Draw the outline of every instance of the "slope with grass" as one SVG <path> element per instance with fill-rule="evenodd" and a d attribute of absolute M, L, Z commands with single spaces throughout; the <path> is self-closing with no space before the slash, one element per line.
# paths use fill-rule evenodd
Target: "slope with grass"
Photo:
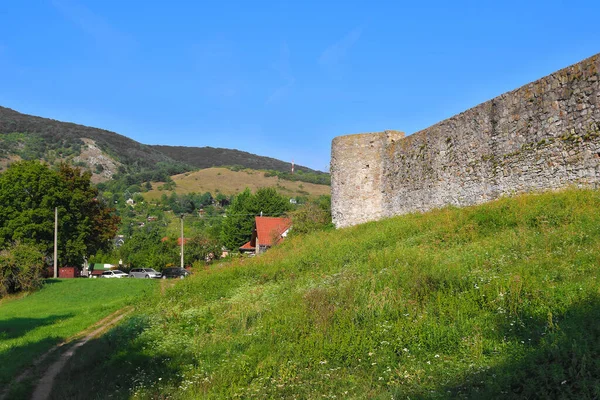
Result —
<path fill-rule="evenodd" d="M 253 192 L 262 187 L 275 187 L 283 195 L 291 197 L 302 196 L 317 196 L 330 194 L 330 186 L 296 181 L 283 180 L 273 176 L 266 177 L 264 171 L 246 169 L 237 172 L 226 168 L 209 168 L 177 175 L 171 177 L 176 184 L 174 191 L 178 194 L 185 194 L 193 192 L 200 193 L 211 192 L 214 197 L 219 193 L 230 195 L 239 193 L 249 187 Z M 163 193 L 169 194 L 169 192 L 157 189 L 164 183 L 155 183 L 151 191 L 144 193 L 144 197 L 150 200 L 160 198 Z"/>
<path fill-rule="evenodd" d="M 39 356 L 54 346 L 100 320 L 116 310 L 133 304 L 141 298 L 150 297 L 157 288 L 157 282 L 144 280 L 74 279 L 66 280 L 49 280 L 41 290 L 23 297 L 3 300 L 0 304 L 0 387 L 4 387 Z"/>
<path fill-rule="evenodd" d="M 422 214 L 407 215 L 383 221 L 291 239 L 260 257 L 235 261 L 198 272 L 191 278 L 175 284 L 107 338 L 99 340 L 65 372 L 76 381 L 90 373 L 99 376 L 110 373 L 115 386 L 97 381 L 85 386 L 65 385 L 55 391 L 52 397 L 214 399 L 245 398 L 351 398 L 355 399 L 426 398 L 557 398 L 590 399 L 600 397 L 600 212 L 600 191 L 569 190 L 557 193 L 521 196 L 465 209 L 445 209 Z"/>

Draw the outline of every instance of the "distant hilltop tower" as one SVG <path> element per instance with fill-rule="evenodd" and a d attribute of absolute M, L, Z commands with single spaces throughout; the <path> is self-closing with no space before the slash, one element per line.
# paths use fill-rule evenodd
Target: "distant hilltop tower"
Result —
<path fill-rule="evenodd" d="M 294 171 L 294 160 L 292 160 L 291 167 L 291 172 L 293 175 Z"/>

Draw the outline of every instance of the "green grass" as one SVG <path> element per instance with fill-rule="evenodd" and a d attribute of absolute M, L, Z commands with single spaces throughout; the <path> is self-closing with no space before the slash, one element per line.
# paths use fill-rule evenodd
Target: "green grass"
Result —
<path fill-rule="evenodd" d="M 84 349 L 64 373 L 73 381 L 54 390 L 53 398 L 168 398 L 179 399 L 282 398 L 316 399 L 327 398 L 381 399 L 416 398 L 557 398 L 590 399 L 600 397 L 600 212 L 599 191 L 569 190 L 561 192 L 504 199 L 480 206 L 409 215 L 330 232 L 294 238 L 262 256 L 204 270 L 170 288 L 124 324 Z M 88 376 L 104 377 L 88 381 L 87 385 L 76 384 Z"/>
<path fill-rule="evenodd" d="M 49 279 L 40 291 L 19 298 L 3 300 L 0 304 L 0 387 L 7 384 L 38 357 L 55 345 L 83 330 L 113 312 L 123 307 L 134 304 L 142 298 L 151 297 L 157 286 L 157 282 L 129 279 Z"/>

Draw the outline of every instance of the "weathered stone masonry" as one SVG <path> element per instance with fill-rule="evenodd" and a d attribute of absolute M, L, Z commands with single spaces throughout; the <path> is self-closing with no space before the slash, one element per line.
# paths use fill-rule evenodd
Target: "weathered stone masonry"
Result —
<path fill-rule="evenodd" d="M 343 227 L 400 214 L 452 205 L 460 206 L 476 204 L 519 192 L 553 189 L 571 185 L 596 187 L 600 179 L 600 54 L 594 56 L 513 91 L 509 92 L 407 137 L 396 131 L 336 137 L 333 141 L 331 166 L 333 220 L 336 226 Z"/>

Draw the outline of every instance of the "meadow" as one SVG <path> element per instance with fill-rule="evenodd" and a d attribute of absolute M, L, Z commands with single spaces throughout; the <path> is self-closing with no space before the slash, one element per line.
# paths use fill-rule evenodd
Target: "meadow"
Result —
<path fill-rule="evenodd" d="M 200 193 L 210 192 L 214 196 L 220 193 L 226 195 L 238 194 L 247 188 L 254 192 L 258 189 L 264 187 L 275 187 L 280 194 L 292 197 L 301 196 L 317 196 L 330 194 L 330 186 L 304 182 L 283 180 L 275 176 L 266 177 L 264 171 L 245 169 L 237 172 L 226 168 L 213 167 L 177 175 L 171 177 L 176 184 L 174 191 L 178 194 L 185 194 L 193 192 Z M 145 199 L 152 200 L 160 198 L 165 192 L 168 196 L 170 192 L 157 190 L 163 183 L 153 183 L 153 190 L 144 194 Z"/>
<path fill-rule="evenodd" d="M 129 320 L 83 350 L 63 372 L 75 382 L 90 376 L 85 385 L 63 384 L 52 393 L 53 398 L 218 399 L 245 398 L 349 399 L 450 398 L 557 398 L 592 399 L 600 397 L 600 294 L 598 280 L 600 263 L 600 191 L 572 189 L 556 193 L 522 195 L 474 207 L 444 209 L 422 214 L 413 214 L 343 229 L 292 238 L 258 258 L 234 260 L 199 271 L 191 278 L 176 283 L 142 305 Z"/>
<path fill-rule="evenodd" d="M 40 291 L 26 295 L 3 299 L 0 303 L 0 387 L 5 387 L 37 358 L 51 348 L 90 326 L 116 310 L 136 303 L 147 297 L 153 297 L 153 293 L 157 288 L 157 282 L 139 279 L 49 279 Z"/>

